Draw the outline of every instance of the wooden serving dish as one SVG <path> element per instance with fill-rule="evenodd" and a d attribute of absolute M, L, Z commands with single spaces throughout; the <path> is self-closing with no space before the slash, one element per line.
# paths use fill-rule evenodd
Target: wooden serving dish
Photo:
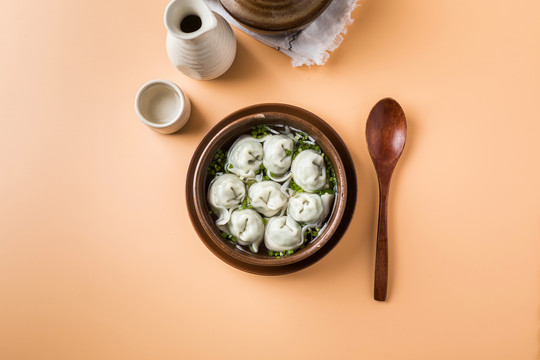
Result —
<path fill-rule="evenodd" d="M 325 122 L 315 115 L 301 108 L 283 104 L 260 104 L 241 109 L 228 116 L 213 127 L 202 140 L 193 155 L 188 168 L 186 184 L 186 196 L 189 215 L 194 228 L 203 242 L 215 255 L 228 264 L 246 272 L 264 275 L 280 275 L 300 270 L 314 263 L 323 257 L 339 242 L 350 222 L 354 211 L 357 191 L 356 178 L 353 161 L 345 145 L 337 133 Z M 328 225 L 316 238 L 303 249 L 297 251 L 293 254 L 279 259 L 260 253 L 252 253 L 240 250 L 234 245 L 223 239 L 209 212 L 209 207 L 206 200 L 208 185 L 207 170 L 214 155 L 219 148 L 227 149 L 239 135 L 248 134 L 252 127 L 263 124 L 270 125 L 286 125 L 303 131 L 312 136 L 325 154 L 327 154 L 334 168 L 338 190 L 337 191 L 333 210 L 328 219 Z"/>

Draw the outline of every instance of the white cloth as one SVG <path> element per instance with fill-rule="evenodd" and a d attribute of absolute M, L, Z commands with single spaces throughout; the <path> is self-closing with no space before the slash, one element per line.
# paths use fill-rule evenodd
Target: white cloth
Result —
<path fill-rule="evenodd" d="M 337 49 L 343 40 L 343 36 L 347 31 L 347 26 L 352 24 L 353 20 L 351 14 L 358 0 L 334 0 L 324 12 L 312 23 L 305 29 L 292 34 L 280 36 L 268 36 L 255 33 L 247 29 L 238 23 L 223 9 L 218 0 L 206 0 L 211 9 L 224 17 L 228 22 L 257 40 L 278 50 L 284 53 L 290 57 L 293 66 L 312 65 L 324 65 L 330 56 L 329 52 Z"/>

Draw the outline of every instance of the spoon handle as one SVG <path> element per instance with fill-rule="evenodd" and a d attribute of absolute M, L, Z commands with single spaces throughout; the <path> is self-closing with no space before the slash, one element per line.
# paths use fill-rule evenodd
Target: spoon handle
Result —
<path fill-rule="evenodd" d="M 389 182 L 385 182 L 379 183 L 379 210 L 378 225 L 376 249 L 375 271 L 374 290 L 374 299 L 378 301 L 385 301 L 387 294 L 388 272 L 388 245 L 387 222 L 387 208 L 388 202 Z"/>

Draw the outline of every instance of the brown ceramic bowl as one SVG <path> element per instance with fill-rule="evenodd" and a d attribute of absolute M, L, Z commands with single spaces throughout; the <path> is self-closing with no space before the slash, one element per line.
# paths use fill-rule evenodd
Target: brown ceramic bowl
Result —
<path fill-rule="evenodd" d="M 355 207 L 357 188 L 353 161 L 345 145 L 337 133 L 325 122 L 315 115 L 303 109 L 294 106 L 282 104 L 260 104 L 241 109 L 228 116 L 213 127 L 202 140 L 193 155 L 187 172 L 186 195 L 188 210 L 194 228 L 205 245 L 218 257 L 233 267 L 252 273 L 266 275 L 277 275 L 293 272 L 304 268 L 316 262 L 329 252 L 340 240 L 349 224 Z M 270 125 L 274 124 L 287 125 L 303 131 L 313 137 L 324 153 L 328 155 L 336 173 L 337 191 L 333 210 L 329 217 L 327 227 L 310 243 L 303 249 L 295 251 L 292 255 L 280 258 L 272 257 L 259 251 L 257 254 L 238 249 L 234 244 L 222 238 L 209 210 L 206 197 L 209 181 L 207 170 L 216 151 L 221 148 L 225 150 L 242 134 L 249 134 L 252 127 L 263 124 Z"/>
<path fill-rule="evenodd" d="M 220 0 L 223 7 L 236 21 L 255 32 L 267 35 L 279 35 L 291 33 L 298 31 L 304 28 L 322 14 L 333 0 Z"/>

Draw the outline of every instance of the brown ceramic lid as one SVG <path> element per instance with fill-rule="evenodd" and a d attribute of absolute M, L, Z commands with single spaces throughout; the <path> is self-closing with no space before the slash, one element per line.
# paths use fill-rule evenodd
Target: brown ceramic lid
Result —
<path fill-rule="evenodd" d="M 220 0 L 221 4 L 228 13 L 239 22 L 249 28 L 257 32 L 266 33 L 273 33 L 290 32 L 302 29 L 318 17 L 326 8 L 330 4 L 332 0 Z"/>

